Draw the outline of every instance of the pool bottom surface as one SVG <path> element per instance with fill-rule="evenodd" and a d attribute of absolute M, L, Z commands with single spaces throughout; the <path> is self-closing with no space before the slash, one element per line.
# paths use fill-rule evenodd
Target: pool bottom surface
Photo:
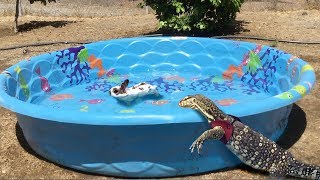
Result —
<path fill-rule="evenodd" d="M 133 113 L 143 115 L 143 114 L 164 115 L 180 114 L 188 110 L 178 107 L 178 101 L 187 95 L 198 94 L 202 94 L 210 98 L 219 106 L 223 108 L 241 103 L 254 103 L 254 101 L 262 100 L 273 96 L 273 94 L 260 89 L 257 87 L 238 80 L 226 80 L 221 77 L 208 76 L 206 77 L 183 77 L 179 75 L 151 76 L 147 74 L 143 74 L 138 77 L 119 76 L 115 76 L 91 80 L 88 82 L 77 85 L 70 86 L 66 85 L 61 88 L 52 89 L 49 93 L 45 93 L 32 99 L 30 103 L 46 106 L 52 108 L 71 110 L 83 112 L 101 113 L 111 115 L 115 115 Z M 137 99 L 129 103 L 119 101 L 109 95 L 109 89 L 114 86 L 121 84 L 122 81 L 127 78 L 130 80 L 129 87 L 141 82 L 146 82 L 156 86 L 160 95 L 151 95 Z"/>

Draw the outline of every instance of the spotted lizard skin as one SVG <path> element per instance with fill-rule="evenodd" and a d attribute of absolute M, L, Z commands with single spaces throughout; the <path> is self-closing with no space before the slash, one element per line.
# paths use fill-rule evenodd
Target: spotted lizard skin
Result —
<path fill-rule="evenodd" d="M 320 179 L 320 167 L 305 164 L 298 161 L 293 157 L 291 153 L 282 148 L 274 142 L 265 137 L 239 121 L 239 119 L 235 117 L 227 115 L 220 110 L 210 99 L 198 94 L 199 95 L 188 96 L 182 99 L 179 103 L 180 107 L 188 107 L 196 110 L 206 117 L 209 122 L 221 119 L 229 122 L 233 127 L 233 132 L 231 137 L 226 144 L 227 148 L 241 160 L 245 164 L 255 169 L 269 172 L 271 176 L 278 177 L 283 177 L 287 175 L 301 178 L 314 179 Z M 210 139 L 220 140 L 222 138 L 224 131 L 220 126 L 217 126 L 205 132 L 192 144 L 190 148 L 193 153 L 193 148 L 197 148 L 199 153 L 201 149 L 204 141 Z"/>

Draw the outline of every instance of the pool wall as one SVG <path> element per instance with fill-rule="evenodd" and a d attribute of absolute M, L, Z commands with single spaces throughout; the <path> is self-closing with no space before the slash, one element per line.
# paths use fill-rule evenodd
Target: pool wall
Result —
<path fill-rule="evenodd" d="M 166 177 L 177 176 L 200 173 L 233 167 L 241 164 L 241 161 L 234 155 L 219 141 L 207 141 L 200 155 L 196 153 L 191 154 L 189 148 L 192 142 L 204 131 L 209 128 L 204 118 L 203 122 L 193 123 L 179 123 L 173 124 L 128 126 L 92 125 L 64 123 L 29 117 L 24 115 L 18 114 L 18 122 L 22 129 L 26 139 L 34 151 L 49 160 L 62 165 L 79 170 L 89 172 L 124 177 Z M 244 117 L 240 117 L 241 121 L 253 129 L 260 132 L 272 140 L 277 140 L 281 135 L 285 129 L 292 106 L 290 105 L 272 111 Z"/>

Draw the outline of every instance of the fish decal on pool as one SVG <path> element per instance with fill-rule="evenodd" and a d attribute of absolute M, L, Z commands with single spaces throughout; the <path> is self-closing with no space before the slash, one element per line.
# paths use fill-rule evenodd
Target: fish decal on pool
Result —
<path fill-rule="evenodd" d="M 182 77 L 177 75 L 172 75 L 174 76 L 166 76 L 162 79 L 169 81 L 176 81 L 182 83 L 186 82 L 185 81 L 185 78 Z"/>
<path fill-rule="evenodd" d="M 23 93 L 27 99 L 28 99 L 30 95 L 30 91 L 26 81 L 22 75 L 21 74 L 21 68 L 18 66 L 17 65 L 15 69 L 14 67 L 14 71 L 18 74 L 18 81 L 20 85 L 20 89 L 21 88 Z"/>
<path fill-rule="evenodd" d="M 229 106 L 238 102 L 237 100 L 233 99 L 229 98 L 231 99 L 226 99 L 216 100 L 215 103 L 216 101 L 219 105 L 224 106 Z"/>
<path fill-rule="evenodd" d="M 81 100 L 78 101 L 81 102 L 86 102 L 90 104 L 98 104 L 103 102 L 105 100 L 101 99 L 95 99 L 85 100 L 81 99 Z"/>
<path fill-rule="evenodd" d="M 293 98 L 293 97 L 292 93 L 288 92 L 284 92 L 282 93 L 275 96 L 275 97 L 280 99 L 284 99 L 288 100 Z"/>
<path fill-rule="evenodd" d="M 87 105 L 82 105 L 80 109 L 81 112 L 88 112 L 89 110 L 89 106 Z"/>
<path fill-rule="evenodd" d="M 117 74 L 115 74 L 109 77 L 107 77 L 107 82 L 112 83 L 118 84 L 121 83 L 121 79 L 119 75 Z"/>
<path fill-rule="evenodd" d="M 115 69 L 111 68 L 113 69 L 109 69 L 106 74 L 107 77 L 112 77 L 114 74 L 115 73 Z"/>
<path fill-rule="evenodd" d="M 168 100 L 149 100 L 151 101 L 146 101 L 146 103 L 158 106 L 160 106 L 170 103 L 170 101 Z"/>
<path fill-rule="evenodd" d="M 218 83 L 226 81 L 222 78 L 224 77 L 219 76 L 214 76 L 211 80 L 212 83 Z"/>
<path fill-rule="evenodd" d="M 69 99 L 73 99 L 73 95 L 71 94 L 54 94 L 56 95 L 52 95 L 50 98 L 50 100 L 56 101 L 60 101 Z"/>
<path fill-rule="evenodd" d="M 50 83 L 49 85 L 48 79 L 41 75 L 41 71 L 39 66 L 35 71 L 38 76 L 39 76 L 41 83 L 41 89 L 45 92 L 50 92 L 51 88 L 50 87 Z"/>
<path fill-rule="evenodd" d="M 242 68 L 240 65 L 239 67 L 232 65 L 230 65 L 227 70 L 223 72 L 223 78 L 226 79 L 233 80 L 233 75 L 236 74 L 237 74 L 238 78 L 239 78 L 243 75 Z"/>

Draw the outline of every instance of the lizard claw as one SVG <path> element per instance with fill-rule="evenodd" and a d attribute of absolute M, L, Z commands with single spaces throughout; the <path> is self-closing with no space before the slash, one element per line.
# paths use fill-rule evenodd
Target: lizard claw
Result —
<path fill-rule="evenodd" d="M 202 148 L 203 142 L 204 141 L 201 141 L 195 140 L 192 144 L 189 149 L 191 150 L 191 153 L 193 153 L 195 148 L 197 148 L 198 153 L 199 155 Z"/>

